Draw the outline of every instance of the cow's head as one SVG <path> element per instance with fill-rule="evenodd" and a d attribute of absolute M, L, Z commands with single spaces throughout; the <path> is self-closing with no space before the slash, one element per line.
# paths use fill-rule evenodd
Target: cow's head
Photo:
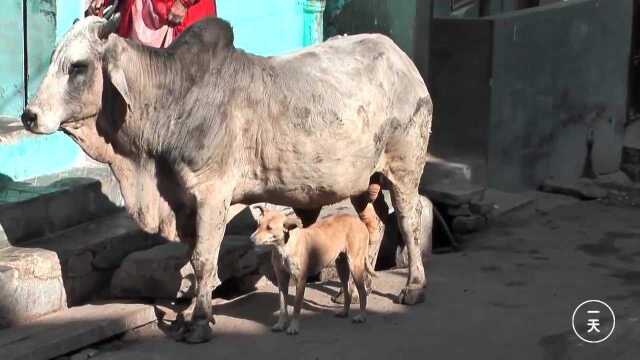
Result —
<path fill-rule="evenodd" d="M 61 126 L 96 116 L 101 107 L 101 98 L 103 86 L 103 57 L 109 35 L 115 31 L 120 17 L 115 15 L 111 20 L 91 16 L 83 19 L 75 23 L 71 29 L 67 32 L 53 54 L 50 66 L 36 94 L 29 102 L 22 115 L 22 121 L 26 129 L 34 133 L 47 134 L 57 131 Z"/>

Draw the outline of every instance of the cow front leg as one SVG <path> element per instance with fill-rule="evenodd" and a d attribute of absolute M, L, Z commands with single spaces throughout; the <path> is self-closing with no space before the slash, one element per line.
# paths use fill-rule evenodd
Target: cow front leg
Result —
<path fill-rule="evenodd" d="M 212 283 L 217 270 L 218 255 L 221 243 L 224 235 L 229 199 L 216 196 L 215 191 L 212 187 L 206 186 L 195 192 L 196 198 L 196 237 L 191 258 L 191 263 L 194 269 L 196 281 L 196 292 L 195 305 L 190 326 L 184 340 L 189 343 L 200 343 L 209 341 L 212 337 L 211 323 L 215 322 L 212 315 Z"/>

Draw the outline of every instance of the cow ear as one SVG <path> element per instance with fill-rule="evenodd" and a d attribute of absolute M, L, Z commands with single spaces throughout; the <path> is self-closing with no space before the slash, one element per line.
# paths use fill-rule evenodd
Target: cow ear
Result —
<path fill-rule="evenodd" d="M 128 108 L 131 109 L 131 103 L 130 96 L 126 79 L 124 72 L 121 67 L 117 66 L 109 66 L 108 71 L 109 77 L 111 82 L 118 91 L 126 103 Z"/>
<path fill-rule="evenodd" d="M 103 55 L 103 67 L 106 71 L 109 80 L 120 94 L 126 103 L 129 109 L 131 109 L 131 98 L 125 73 L 120 60 L 123 58 L 122 53 L 124 51 L 123 46 L 119 43 L 121 39 L 112 35 L 109 39 Z"/>

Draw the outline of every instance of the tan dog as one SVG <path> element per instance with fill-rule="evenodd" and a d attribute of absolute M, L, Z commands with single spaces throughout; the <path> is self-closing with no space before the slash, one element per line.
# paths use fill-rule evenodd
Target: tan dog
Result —
<path fill-rule="evenodd" d="M 299 317 L 308 275 L 313 275 L 334 262 L 340 278 L 345 298 L 343 311 L 336 315 L 340 317 L 348 317 L 351 299 L 348 287 L 349 273 L 352 277 L 360 298 L 360 313 L 352 319 L 354 323 L 366 322 L 366 292 L 364 282 L 365 271 L 372 275 L 376 275 L 367 260 L 369 236 L 368 227 L 357 217 L 345 214 L 331 216 L 320 220 L 309 227 L 303 229 L 299 220 L 284 213 L 258 207 L 262 213 L 257 230 L 250 237 L 257 246 L 272 246 L 272 262 L 277 279 L 279 289 L 280 307 L 279 319 L 272 329 L 274 331 L 283 331 L 288 320 L 287 301 L 290 275 L 295 280 L 296 289 L 293 318 L 286 331 L 291 335 L 299 333 Z"/>

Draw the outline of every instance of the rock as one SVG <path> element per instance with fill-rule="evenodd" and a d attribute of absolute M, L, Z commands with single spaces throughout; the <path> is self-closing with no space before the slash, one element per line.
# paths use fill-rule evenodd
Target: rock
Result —
<path fill-rule="evenodd" d="M 627 148 L 638 149 L 640 150 L 640 121 L 637 120 L 630 124 L 626 127 L 623 142 L 623 146 Z"/>
<path fill-rule="evenodd" d="M 624 147 L 623 150 L 621 169 L 632 181 L 636 182 L 640 182 L 640 148 Z"/>
<path fill-rule="evenodd" d="M 477 215 L 488 216 L 496 207 L 497 206 L 493 203 L 487 202 L 473 201 L 469 204 L 469 208 L 472 214 Z M 485 195 L 486 197 L 486 192 Z"/>
<path fill-rule="evenodd" d="M 147 250 L 135 252 L 126 257 L 120 267 L 115 272 L 112 278 L 110 292 L 112 296 L 119 298 L 165 298 L 169 299 L 192 298 L 194 294 L 193 284 L 195 280 L 193 268 L 189 262 L 189 247 L 185 244 L 177 242 L 166 243 Z"/>
<path fill-rule="evenodd" d="M 591 163 L 593 172 L 598 175 L 612 173 L 618 171 L 620 167 L 623 140 L 624 134 L 622 130 L 622 126 L 617 126 L 621 119 L 617 119 L 611 114 L 603 114 L 603 116 L 599 116 L 594 120 L 592 133 L 593 135 L 593 142 L 591 150 Z"/>
<path fill-rule="evenodd" d="M 621 168 L 622 171 L 626 173 L 633 182 L 640 182 L 640 165 L 623 165 Z"/>
<path fill-rule="evenodd" d="M 23 248 L 11 247 L 0 250 L 0 328 L 9 327 L 35 319 L 46 314 L 65 309 L 67 305 L 66 293 L 64 287 L 60 263 L 55 252 L 36 248 Z"/>
<path fill-rule="evenodd" d="M 189 261 L 189 249 L 187 245 L 177 242 L 173 242 L 154 247 L 147 250 L 133 253 L 124 260 L 121 267 L 115 273 L 111 282 L 111 295 L 120 298 L 139 298 L 172 299 L 192 298 L 194 294 L 194 281 L 195 277 L 192 265 Z M 221 282 L 233 277 L 238 278 L 258 272 L 263 262 L 271 258 L 257 253 L 247 236 L 239 235 L 225 236 L 222 243 L 218 263 L 218 273 L 214 280 L 214 286 L 218 286 Z"/>
<path fill-rule="evenodd" d="M 563 181 L 551 178 L 544 181 L 541 187 L 541 191 L 563 194 L 572 196 L 586 200 L 603 198 L 607 196 L 607 191 L 604 189 L 598 186 L 591 180 L 582 178 L 575 182 Z"/>
<path fill-rule="evenodd" d="M 633 184 L 632 180 L 630 179 L 628 175 L 621 171 L 618 171 L 613 173 L 604 175 L 600 175 L 595 181 L 597 184 L 613 184 L 623 186 L 628 186 Z"/>
<path fill-rule="evenodd" d="M 434 183 L 420 189 L 422 193 L 426 195 L 430 200 L 436 203 L 442 203 L 451 206 L 460 206 L 468 203 L 472 201 L 481 199 L 486 188 L 480 186 L 471 184 L 466 182 L 441 182 L 439 183 Z"/>
<path fill-rule="evenodd" d="M 231 219 L 227 224 L 225 232 L 225 235 L 247 235 L 251 234 L 255 230 L 257 226 L 257 222 L 252 211 L 252 207 L 244 205 L 233 205 L 229 211 L 229 215 Z M 238 207 L 234 209 L 233 206 Z"/>
<path fill-rule="evenodd" d="M 98 355 L 99 351 L 95 349 L 91 348 L 87 348 L 77 353 L 72 355 L 69 360 L 86 360 Z"/>
<path fill-rule="evenodd" d="M 471 180 L 472 170 L 471 166 L 463 163 L 448 161 L 431 155 L 427 161 L 423 173 L 421 180 L 421 189 L 424 185 L 427 187 L 434 183 L 449 182 L 468 182 Z"/>
<path fill-rule="evenodd" d="M 465 234 L 478 231 L 485 227 L 487 223 L 486 217 L 479 215 L 473 215 L 469 216 L 460 216 L 453 219 L 452 224 L 452 231 L 457 234 Z"/>
<path fill-rule="evenodd" d="M 446 206 L 445 209 L 446 214 L 452 217 L 461 216 L 468 216 L 472 215 L 472 212 L 469 204 L 462 204 L 464 205 L 456 206 Z"/>

